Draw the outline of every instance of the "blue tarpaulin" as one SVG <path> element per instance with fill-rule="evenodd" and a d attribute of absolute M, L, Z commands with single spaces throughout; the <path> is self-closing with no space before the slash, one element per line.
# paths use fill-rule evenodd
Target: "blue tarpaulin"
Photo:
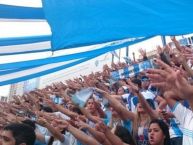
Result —
<path fill-rule="evenodd" d="M 192 16 L 193 12 L 192 8 L 193 4 L 193 0 L 144 0 L 146 1 L 138 0 L 71 0 L 44 0 L 42 1 L 46 19 L 47 19 L 52 31 L 52 46 L 55 50 L 72 47 L 76 47 L 106 42 L 128 38 L 145 37 L 155 35 L 177 35 L 191 33 L 193 32 L 193 18 Z"/>
<path fill-rule="evenodd" d="M 43 8 L 16 6 L 0 4 L 0 20 L 17 21 L 29 20 L 34 19 L 32 21 L 47 20 L 51 28 L 51 36 L 47 35 L 6 38 L 0 38 L 0 56 L 7 56 L 45 52 L 56 52 L 59 50 L 66 51 L 59 56 L 52 56 L 40 59 L 30 60 L 20 60 L 9 63 L 0 63 L 0 86 L 26 80 L 44 75 L 70 67 L 91 59 L 107 52 L 122 48 L 158 35 L 177 35 L 193 33 L 193 12 L 192 8 L 193 4 L 193 0 L 188 0 L 184 1 L 180 0 L 158 0 L 154 1 L 150 0 L 143 1 L 139 0 L 87 0 L 42 0 L 43 4 Z M 98 46 L 86 48 L 81 46 L 87 46 L 94 45 Z"/>

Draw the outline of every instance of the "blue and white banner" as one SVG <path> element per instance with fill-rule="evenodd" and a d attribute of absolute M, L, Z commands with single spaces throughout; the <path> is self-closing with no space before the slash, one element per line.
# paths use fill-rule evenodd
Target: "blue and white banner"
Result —
<path fill-rule="evenodd" d="M 189 38 L 184 38 L 179 40 L 180 44 L 184 46 L 189 44 L 188 39 Z"/>
<path fill-rule="evenodd" d="M 75 104 L 82 108 L 84 107 L 88 99 L 92 96 L 93 92 L 93 88 L 83 88 L 85 89 L 81 89 L 81 90 L 76 92 L 75 94 L 71 95 L 71 98 L 74 104 Z"/>
<path fill-rule="evenodd" d="M 111 79 L 116 80 L 116 81 L 122 79 L 132 77 L 149 68 L 154 68 L 153 61 L 151 60 L 146 60 L 148 61 L 144 61 L 137 64 L 132 65 L 128 67 L 121 69 L 120 70 L 111 72 Z"/>

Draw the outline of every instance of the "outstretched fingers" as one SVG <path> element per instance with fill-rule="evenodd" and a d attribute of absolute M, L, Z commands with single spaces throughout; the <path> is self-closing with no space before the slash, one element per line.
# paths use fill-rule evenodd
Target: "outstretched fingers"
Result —
<path fill-rule="evenodd" d="M 160 68 L 164 69 L 166 72 L 171 73 L 173 72 L 171 71 L 173 71 L 171 67 L 159 59 L 154 59 L 154 63 L 158 65 L 159 67 L 160 65 Z"/>
<path fill-rule="evenodd" d="M 146 76 L 150 78 L 151 81 L 156 81 L 154 82 L 158 81 L 156 82 L 165 81 L 168 75 L 168 73 L 163 70 L 157 69 L 148 69 L 146 72 Z"/>
<path fill-rule="evenodd" d="M 167 88 L 166 87 L 166 83 L 164 82 L 158 82 L 160 83 L 156 82 L 152 82 L 151 85 L 160 89 L 166 90 Z"/>

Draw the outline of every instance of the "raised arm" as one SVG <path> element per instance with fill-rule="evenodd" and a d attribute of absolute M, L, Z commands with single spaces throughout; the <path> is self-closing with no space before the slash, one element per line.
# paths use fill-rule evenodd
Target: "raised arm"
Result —
<path fill-rule="evenodd" d="M 188 66 L 187 61 L 186 62 L 185 58 L 183 58 L 182 63 L 183 66 L 186 71 L 190 77 L 193 77 L 193 73 L 192 69 Z M 182 57 L 181 55 L 180 57 Z"/>
<path fill-rule="evenodd" d="M 51 123 L 48 123 L 45 119 L 40 117 L 39 119 L 38 117 L 37 123 L 42 126 L 48 129 L 54 137 L 55 138 L 61 141 L 62 142 L 64 142 L 64 138 L 65 139 L 63 135 L 59 132 L 60 131 L 54 128 L 54 127 L 49 124 Z"/>
<path fill-rule="evenodd" d="M 136 117 L 135 113 L 133 113 L 127 110 L 121 103 L 106 92 L 100 89 L 96 88 L 96 91 L 104 95 L 102 96 L 104 97 L 108 100 L 110 104 L 120 116 L 123 120 L 125 120 L 130 119 L 130 120 L 134 121 L 135 117 Z"/>
<path fill-rule="evenodd" d="M 135 93 L 138 97 L 139 101 L 144 109 L 148 114 L 151 118 L 152 119 L 158 119 L 159 117 L 158 113 L 149 106 L 149 105 L 142 94 L 141 92 L 140 94 L 139 88 L 136 86 L 130 81 L 129 82 L 130 87 L 134 94 Z"/>
<path fill-rule="evenodd" d="M 95 123 L 100 122 L 98 121 L 102 121 L 102 119 L 96 116 L 94 116 L 84 108 L 80 108 L 81 111 L 87 118 Z"/>
<path fill-rule="evenodd" d="M 142 105 L 144 109 L 145 111 L 146 109 L 146 111 L 151 118 L 152 119 L 158 119 L 159 117 L 158 113 L 149 106 L 149 105 L 142 94 L 139 92 L 138 91 L 138 95 L 139 101 Z"/>
<path fill-rule="evenodd" d="M 181 51 L 181 48 L 180 43 L 176 40 L 175 36 L 173 37 L 171 37 L 172 42 L 173 42 L 178 50 Z"/>
<path fill-rule="evenodd" d="M 76 138 L 81 142 L 84 144 L 91 145 L 100 145 L 95 139 L 90 136 L 87 135 L 83 132 L 73 126 L 66 121 L 65 120 L 61 120 L 61 123 L 66 126 L 66 129 Z"/>
<path fill-rule="evenodd" d="M 111 145 L 125 145 L 120 138 L 113 134 L 109 128 L 104 124 L 102 122 L 100 123 L 96 126 L 98 130 L 99 130 L 104 133 L 106 138 L 110 141 Z"/>
<path fill-rule="evenodd" d="M 98 142 L 103 145 L 111 145 L 111 144 L 105 136 L 105 134 L 101 132 L 100 132 L 93 128 L 89 126 L 89 125 L 82 121 L 80 121 L 79 120 L 78 125 L 81 129 L 87 129 Z"/>
<path fill-rule="evenodd" d="M 167 104 L 166 100 L 162 97 L 161 96 L 157 96 L 156 99 L 155 99 L 158 104 L 158 108 L 162 110 L 165 109 L 165 108 Z"/>
<path fill-rule="evenodd" d="M 101 118 L 105 118 L 106 116 L 105 112 L 102 110 L 100 103 L 95 101 L 96 102 L 94 102 L 97 110 Z"/>
<path fill-rule="evenodd" d="M 75 117 L 79 115 L 77 114 L 74 112 L 73 112 L 68 109 L 67 109 L 60 105 L 56 105 L 55 103 L 55 108 L 56 106 L 57 110 L 66 115 L 70 117 L 71 118 L 75 118 Z"/>
<path fill-rule="evenodd" d="M 187 99 L 192 107 L 193 107 L 193 86 L 191 86 L 185 78 L 181 75 L 180 71 L 175 71 L 170 67 L 161 61 L 157 59 L 155 63 L 163 69 L 152 69 L 148 70 L 148 77 L 151 78 L 152 82 L 152 86 L 158 87 L 159 88 L 166 92 L 169 91 L 175 92 L 175 95 L 178 100 L 179 98 L 182 100 Z"/>

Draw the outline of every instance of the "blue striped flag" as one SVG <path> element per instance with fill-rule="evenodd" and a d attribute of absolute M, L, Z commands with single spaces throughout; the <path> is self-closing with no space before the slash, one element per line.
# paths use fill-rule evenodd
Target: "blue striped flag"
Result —
<path fill-rule="evenodd" d="M 146 60 L 148 61 L 144 61 L 137 64 L 132 65 L 128 67 L 121 69 L 120 70 L 111 72 L 111 79 L 116 80 L 124 79 L 125 78 L 132 77 L 149 68 L 154 68 L 153 61 L 151 60 Z"/>

